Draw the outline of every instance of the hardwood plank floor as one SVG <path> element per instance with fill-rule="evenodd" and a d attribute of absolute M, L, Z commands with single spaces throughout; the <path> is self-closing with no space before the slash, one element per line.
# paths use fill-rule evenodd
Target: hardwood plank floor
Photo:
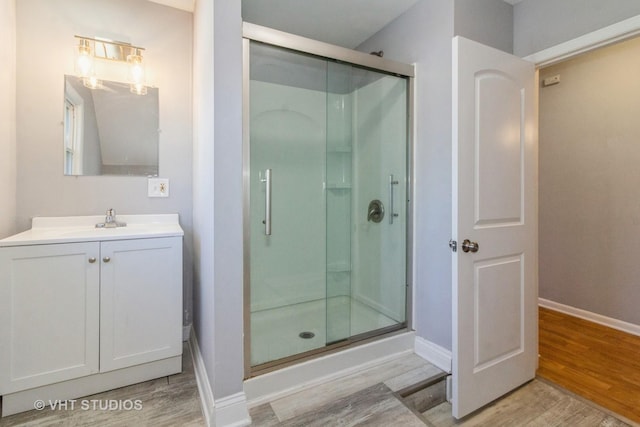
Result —
<path fill-rule="evenodd" d="M 626 333 L 562 313 L 540 307 L 539 312 L 539 351 L 540 355 L 538 375 L 571 391 L 635 422 L 640 423 L 640 337 Z"/>
<path fill-rule="evenodd" d="M 411 354 L 359 372 L 276 400 L 251 409 L 252 425 L 262 427 L 286 426 L 290 427 L 364 425 L 372 427 L 407 426 L 503 426 L 507 427 L 536 426 L 623 427 L 627 424 L 575 398 L 564 391 L 535 380 L 461 421 L 452 419 L 450 403 L 444 403 L 422 414 L 404 404 L 397 390 L 430 376 L 438 369 Z M 91 400 L 139 400 L 144 404 L 140 411 L 119 411 L 83 410 L 77 407 L 73 410 L 56 410 L 30 411 L 0 419 L 0 426 L 97 426 L 204 426 L 197 386 L 189 350 L 186 345 L 183 360 L 183 373 L 87 397 Z M 569 348 L 587 349 L 587 345 L 569 342 Z M 634 340 L 624 340 L 622 346 L 633 346 Z M 605 381 L 596 378 L 593 382 L 597 384 Z"/>
<path fill-rule="evenodd" d="M 73 409 L 69 407 L 53 409 L 49 407 L 39 411 L 34 410 L 0 418 L 0 427 L 29 426 L 58 426 L 62 427 L 75 426 L 118 427 L 122 426 L 185 427 L 201 427 L 205 425 L 202 413 L 196 380 L 189 346 L 185 343 L 183 347 L 183 372 L 178 374 L 120 388 L 98 394 L 77 399 Z M 109 410 L 108 402 L 140 401 L 140 406 L 130 410 Z M 95 401 L 97 409 L 91 407 Z M 102 404 L 106 410 L 99 409 Z M 88 405 L 83 408 L 82 403 Z"/>
<path fill-rule="evenodd" d="M 537 379 L 530 382 L 472 414 L 460 420 L 454 419 L 451 414 L 451 404 L 447 402 L 424 412 L 423 416 L 429 427 L 569 427 L 630 427 L 626 423 L 597 409 L 589 404 L 576 399 L 565 391 Z"/>

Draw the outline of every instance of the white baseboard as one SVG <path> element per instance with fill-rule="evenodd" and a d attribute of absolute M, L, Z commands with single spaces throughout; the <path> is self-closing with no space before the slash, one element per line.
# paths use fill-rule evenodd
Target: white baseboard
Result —
<path fill-rule="evenodd" d="M 189 341 L 190 337 L 190 334 L 192 325 L 191 324 L 189 325 L 183 326 L 183 331 L 182 333 L 183 341 Z"/>
<path fill-rule="evenodd" d="M 244 392 L 224 397 L 215 401 L 211 386 L 204 362 L 199 347 L 196 336 L 191 327 L 188 333 L 189 342 L 197 385 L 206 426 L 211 427 L 242 427 L 251 425 L 251 419 L 248 412 L 247 402 L 246 397 Z"/>
<path fill-rule="evenodd" d="M 440 346 L 421 337 L 415 336 L 415 346 L 414 350 L 416 354 L 437 367 L 448 373 L 452 373 L 452 352 Z"/>
<path fill-rule="evenodd" d="M 210 427 L 214 427 L 214 413 L 215 405 L 213 393 L 208 377 L 203 359 L 200 351 L 195 333 L 190 333 L 189 347 L 190 347 L 197 385 L 200 398 L 201 405 L 206 426 Z"/>
<path fill-rule="evenodd" d="M 640 336 L 640 325 L 630 323 L 598 314 L 585 310 L 566 305 L 539 297 L 539 306 L 567 314 L 576 317 L 599 324 L 637 336 Z"/>
<path fill-rule="evenodd" d="M 216 401 L 215 408 L 215 423 L 216 427 L 242 427 L 251 425 L 251 419 L 248 412 L 247 401 L 244 391 L 233 395 L 227 396 Z"/>

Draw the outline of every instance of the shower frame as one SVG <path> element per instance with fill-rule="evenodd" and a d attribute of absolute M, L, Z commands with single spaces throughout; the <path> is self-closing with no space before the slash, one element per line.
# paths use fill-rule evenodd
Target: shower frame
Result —
<path fill-rule="evenodd" d="M 408 330 L 412 329 L 413 296 L 413 193 L 414 123 L 413 119 L 414 107 L 414 83 L 415 73 L 413 65 L 402 63 L 365 53 L 249 23 L 243 21 L 243 270 L 244 374 L 246 379 L 303 361 Z M 257 369 L 251 365 L 251 316 L 250 303 L 251 299 L 250 254 L 250 86 L 250 41 L 258 42 L 327 59 L 349 64 L 407 79 L 407 174 L 406 245 L 406 289 L 405 322 L 351 337 L 343 341 L 260 365 Z"/>

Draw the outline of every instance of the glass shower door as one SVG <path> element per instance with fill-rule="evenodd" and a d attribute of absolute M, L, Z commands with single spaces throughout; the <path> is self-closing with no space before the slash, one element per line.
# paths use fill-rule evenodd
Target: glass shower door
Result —
<path fill-rule="evenodd" d="M 343 63 L 328 62 L 327 75 L 327 113 L 326 170 L 326 213 L 327 217 L 326 232 L 327 245 L 326 249 L 327 337 L 327 344 L 337 343 L 351 338 L 352 305 L 351 301 L 352 287 L 351 289 L 352 265 L 351 258 L 352 216 L 353 123 L 352 65 Z"/>
<path fill-rule="evenodd" d="M 351 336 L 367 335 L 372 332 L 398 327 L 406 321 L 406 282 L 407 154 L 408 138 L 407 79 L 353 66 L 352 71 L 353 134 L 353 163 L 352 186 L 353 214 L 351 296 Z"/>
<path fill-rule="evenodd" d="M 334 347 L 405 326 L 406 317 L 407 95 L 407 79 L 260 43 L 250 42 L 250 92 L 248 162 L 247 166 L 248 212 L 246 227 L 248 231 L 249 364 L 257 372 L 328 347 Z"/>
<path fill-rule="evenodd" d="M 400 327 L 406 320 L 406 233 L 407 179 L 407 83 L 406 79 L 342 63 L 328 62 L 326 175 L 327 241 L 327 342 L 332 343 L 374 335 L 386 330 Z"/>
<path fill-rule="evenodd" d="M 323 184 L 325 180 L 326 98 L 326 60 L 258 43 L 251 43 L 250 82 L 250 260 L 250 309 L 251 365 L 255 366 L 319 348 L 324 347 L 326 342 L 326 208 Z"/>

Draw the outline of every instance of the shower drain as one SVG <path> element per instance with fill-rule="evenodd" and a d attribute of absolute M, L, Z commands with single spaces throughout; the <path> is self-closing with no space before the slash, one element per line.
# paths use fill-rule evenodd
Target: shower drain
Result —
<path fill-rule="evenodd" d="M 306 331 L 299 333 L 299 337 L 305 339 L 310 339 L 314 337 L 316 335 L 312 332 Z"/>

